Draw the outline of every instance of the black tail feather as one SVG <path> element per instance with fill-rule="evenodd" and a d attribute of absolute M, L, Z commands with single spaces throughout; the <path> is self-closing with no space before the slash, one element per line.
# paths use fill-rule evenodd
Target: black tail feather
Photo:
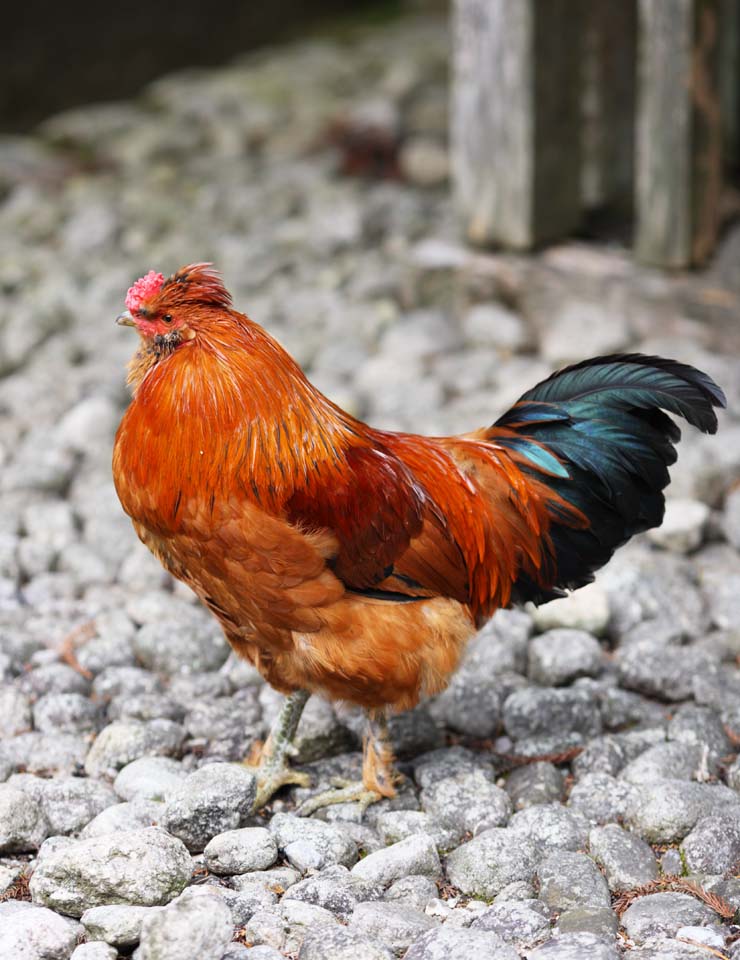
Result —
<path fill-rule="evenodd" d="M 553 514 L 551 532 L 557 576 L 556 584 L 541 586 L 522 573 L 514 584 L 513 602 L 543 602 L 593 580 L 593 572 L 607 562 L 616 548 L 638 532 L 660 525 L 665 510 L 663 491 L 669 482 L 668 467 L 675 462 L 680 430 L 666 412 L 677 414 L 705 433 L 717 432 L 716 407 L 726 406 L 724 394 L 709 376 L 689 365 L 636 353 L 593 358 L 559 371 L 523 395 L 519 402 L 493 425 L 514 432 L 515 437 L 506 444 L 521 452 L 529 440 L 530 449 L 523 453 L 522 466 L 583 513 L 590 523 L 587 529 L 575 529 Z M 554 475 L 545 460 L 555 454 L 569 476 Z"/>

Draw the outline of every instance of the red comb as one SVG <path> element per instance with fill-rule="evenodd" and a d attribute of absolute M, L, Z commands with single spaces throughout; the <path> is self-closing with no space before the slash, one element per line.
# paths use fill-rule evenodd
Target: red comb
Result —
<path fill-rule="evenodd" d="M 147 274 L 136 281 L 128 290 L 125 300 L 125 306 L 132 313 L 137 311 L 140 307 L 142 302 L 156 294 L 160 289 L 164 281 L 164 275 L 150 270 Z"/>

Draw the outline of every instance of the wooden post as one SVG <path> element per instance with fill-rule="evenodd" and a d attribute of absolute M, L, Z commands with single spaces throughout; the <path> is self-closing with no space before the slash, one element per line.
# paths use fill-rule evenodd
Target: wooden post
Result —
<path fill-rule="evenodd" d="M 634 189 L 634 166 L 637 16 L 637 0 L 591 0 L 585 11 L 586 36 L 582 95 L 583 123 L 583 151 L 582 194 L 586 208 L 610 208 L 628 216 L 632 213 Z"/>
<path fill-rule="evenodd" d="M 683 267 L 704 262 L 713 250 L 717 238 L 722 177 L 722 123 L 718 85 L 719 0 L 639 0 L 639 53 L 636 182 L 636 254 L 642 261 L 666 267 Z"/>
<path fill-rule="evenodd" d="M 580 69 L 582 57 L 581 0 L 454 0 L 454 59 L 451 135 L 454 188 L 467 239 L 482 245 L 500 244 L 522 250 L 565 235 L 577 225 L 580 217 Z"/>
<path fill-rule="evenodd" d="M 725 164 L 727 170 L 736 176 L 740 176 L 740 0 L 722 0 L 721 10 L 720 57 L 720 93 L 722 108 Z"/>

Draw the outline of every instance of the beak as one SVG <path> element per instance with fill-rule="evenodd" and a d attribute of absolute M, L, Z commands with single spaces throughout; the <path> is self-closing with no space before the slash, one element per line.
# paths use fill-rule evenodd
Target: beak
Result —
<path fill-rule="evenodd" d="M 134 327 L 135 326 L 135 322 L 130 312 L 127 310 L 116 317 L 115 322 L 119 325 Z"/>

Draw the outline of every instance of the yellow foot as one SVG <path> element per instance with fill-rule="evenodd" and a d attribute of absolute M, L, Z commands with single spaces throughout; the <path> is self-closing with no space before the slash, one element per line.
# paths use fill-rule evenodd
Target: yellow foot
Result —
<path fill-rule="evenodd" d="M 253 813 L 266 805 L 277 791 L 284 786 L 291 785 L 303 787 L 311 787 L 311 777 L 306 773 L 297 771 L 290 767 L 288 763 L 280 765 L 273 765 L 268 762 L 256 765 L 247 762 L 243 765 L 254 774 L 257 780 L 257 790 L 253 808 Z"/>
<path fill-rule="evenodd" d="M 368 789 L 361 780 L 355 782 L 338 779 L 333 782 L 336 788 L 328 790 L 308 799 L 301 804 L 295 812 L 300 816 L 308 816 L 320 808 L 331 805 L 341 803 L 355 802 L 359 804 L 361 813 L 365 811 L 367 807 L 383 799 L 383 795 L 377 791 Z"/>

